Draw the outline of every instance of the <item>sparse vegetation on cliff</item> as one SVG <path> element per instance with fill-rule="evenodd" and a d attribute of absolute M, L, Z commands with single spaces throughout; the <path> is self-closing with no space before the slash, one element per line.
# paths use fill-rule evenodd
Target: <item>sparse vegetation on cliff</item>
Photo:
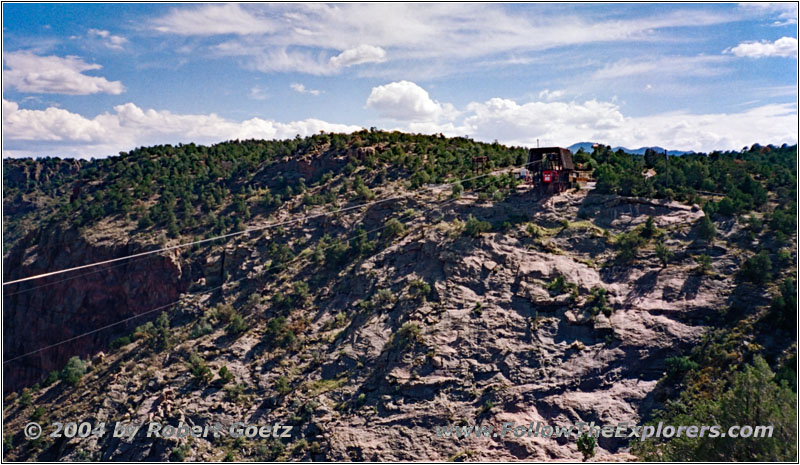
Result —
<path fill-rule="evenodd" d="M 24 274 L 42 271 L 47 263 L 72 263 L 68 254 L 47 249 L 66 240 L 80 245 L 81 260 L 99 251 L 115 256 L 278 222 L 282 225 L 181 249 L 7 298 L 4 311 L 17 327 L 35 302 L 66 294 L 77 307 L 35 308 L 36 317 L 62 320 L 69 337 L 171 302 L 177 303 L 98 333 L 74 346 L 91 364 L 60 354 L 59 365 L 18 373 L 31 388 L 7 396 L 6 428 L 22 427 L 44 407 L 46 421 L 62 420 L 103 400 L 114 415 L 135 415 L 151 404 L 196 422 L 217 408 L 238 419 L 267 412 L 296 426 L 294 442 L 196 441 L 189 452 L 173 444 L 152 454 L 160 460 L 206 457 L 246 460 L 406 460 L 412 457 L 509 459 L 501 450 L 434 449 L 426 442 L 407 439 L 436 425 L 458 423 L 461 413 L 492 421 L 546 395 L 548 414 L 628 420 L 632 411 L 643 421 L 758 420 L 733 395 L 743 394 L 787 435 L 795 358 L 796 259 L 794 146 L 670 158 L 669 176 L 662 157 L 612 153 L 602 147 L 575 157 L 596 170 L 599 185 L 536 199 L 512 175 L 496 170 L 526 161 L 526 150 L 469 140 L 368 130 L 350 134 L 323 134 L 286 141 L 234 141 L 207 147 L 192 145 L 144 147 L 111 159 L 79 163 L 74 171 L 33 182 L 8 180 L 7 206 L 46 195 L 37 217 L 14 217 L 5 269 Z M 670 457 L 676 461 L 702 451 L 709 460 L 719 459 L 730 443 L 649 442 L 634 451 L 642 458 Z M 17 460 L 78 458 L 78 450 L 23 446 L 17 437 L 5 442 L 5 458 Z M 621 451 L 625 446 L 601 442 L 595 446 L 553 443 L 553 451 L 570 460 Z M 731 453 L 744 461 L 773 456 L 789 460 L 793 451 L 772 442 Z M 488 156 L 484 177 L 448 186 L 440 183 L 477 176 L 472 157 Z M 346 444 L 321 440 L 331 423 L 353 441 Z M 80 456 L 103 457 L 105 443 L 91 443 Z M 143 460 L 140 451 L 121 443 L 118 451 Z M 29 161 L 4 160 L 6 166 L 31 166 Z M 149 299 L 166 294 L 170 299 L 156 304 Z M 534 453 L 519 441 L 519 455 Z M 285 221 L 314 214 L 296 224 Z M 579 390 L 585 402 L 569 397 Z"/>

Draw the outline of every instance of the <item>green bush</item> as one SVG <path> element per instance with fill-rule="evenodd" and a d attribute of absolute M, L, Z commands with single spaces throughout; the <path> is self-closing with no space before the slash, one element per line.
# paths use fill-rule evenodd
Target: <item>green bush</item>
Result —
<path fill-rule="evenodd" d="M 797 223 L 796 214 L 793 207 L 788 209 L 777 209 L 772 213 L 769 224 L 771 229 L 776 232 L 781 232 L 787 235 L 791 235 L 796 231 Z"/>
<path fill-rule="evenodd" d="M 19 400 L 21 407 L 28 407 L 32 402 L 32 395 L 30 389 L 26 388 L 24 388 L 20 397 Z"/>
<path fill-rule="evenodd" d="M 540 227 L 533 223 L 529 223 L 526 227 L 526 233 L 532 238 L 536 239 L 541 237 L 544 233 L 544 231 Z"/>
<path fill-rule="evenodd" d="M 213 328 L 204 315 L 195 325 L 194 325 L 190 333 L 190 338 L 195 339 L 211 333 L 213 332 Z"/>
<path fill-rule="evenodd" d="M 379 290 L 373 295 L 372 300 L 373 304 L 377 307 L 382 307 L 394 303 L 396 299 L 394 295 L 390 289 L 384 288 Z"/>
<path fill-rule="evenodd" d="M 595 455 L 596 439 L 595 437 L 587 433 L 583 433 L 577 440 L 577 445 L 578 451 L 582 454 L 584 462 L 591 458 Z"/>
<path fill-rule="evenodd" d="M 226 328 L 226 332 L 230 335 L 238 335 L 242 333 L 248 329 L 248 325 L 242 316 L 238 312 L 234 312 L 230 318 L 230 321 Z"/>
<path fill-rule="evenodd" d="M 220 377 L 222 384 L 226 384 L 233 380 L 234 378 L 234 374 L 225 366 L 223 366 L 219 368 L 218 373 Z"/>
<path fill-rule="evenodd" d="M 187 453 L 191 451 L 191 446 L 188 444 L 182 444 L 184 445 L 177 446 L 172 449 L 169 458 L 170 461 L 179 462 L 184 462 Z"/>
<path fill-rule="evenodd" d="M 405 234 L 406 230 L 405 226 L 401 222 L 394 218 L 388 220 L 381 236 L 388 240 L 401 236 Z"/>
<path fill-rule="evenodd" d="M 113 350 L 117 350 L 123 347 L 128 345 L 132 342 L 130 337 L 128 336 L 123 336 L 113 340 L 110 344 L 110 348 Z"/>
<path fill-rule="evenodd" d="M 326 266 L 330 269 L 335 269 L 345 264 L 345 263 L 348 258 L 349 247 L 347 243 L 337 239 L 333 239 L 330 244 L 327 245 L 324 253 Z"/>
<path fill-rule="evenodd" d="M 554 295 L 558 295 L 567 292 L 571 293 L 573 297 L 577 297 L 578 292 L 578 288 L 576 284 L 568 281 L 566 279 L 563 275 L 559 275 L 546 285 L 547 289 Z"/>
<path fill-rule="evenodd" d="M 710 219 L 708 213 L 701 218 L 699 223 L 699 227 L 698 232 L 700 237 L 707 242 L 712 242 L 716 235 L 716 228 L 714 224 Z"/>
<path fill-rule="evenodd" d="M 39 406 L 34 409 L 35 410 L 31 413 L 30 418 L 33 421 L 38 421 L 42 419 L 46 411 L 45 411 L 44 407 L 40 406 Z"/>
<path fill-rule="evenodd" d="M 68 361 L 65 367 L 62 369 L 60 377 L 63 382 L 73 387 L 78 385 L 83 377 L 86 373 L 87 369 L 86 363 L 77 356 L 73 356 Z"/>
<path fill-rule="evenodd" d="M 375 250 L 377 243 L 375 240 L 371 241 L 368 240 L 367 233 L 362 225 L 359 225 L 356 231 L 356 237 L 351 242 L 351 249 L 360 256 L 370 255 Z"/>
<path fill-rule="evenodd" d="M 404 349 L 422 342 L 421 331 L 420 327 L 416 324 L 408 322 L 404 324 L 394 335 L 392 341 L 392 346 Z"/>
<path fill-rule="evenodd" d="M 797 314 L 797 287 L 795 279 L 790 277 L 785 279 L 780 286 L 780 293 L 773 297 L 771 304 L 771 311 L 781 320 L 785 322 L 787 327 L 794 328 L 796 324 Z"/>
<path fill-rule="evenodd" d="M 662 265 L 662 267 L 666 267 L 669 262 L 673 256 L 673 252 L 665 245 L 661 242 L 658 242 L 655 247 L 655 253 Z"/>
<path fill-rule="evenodd" d="M 423 280 L 419 279 L 414 279 L 409 284 L 409 292 L 412 297 L 420 297 L 425 298 L 431 291 L 431 287 L 428 283 Z"/>
<path fill-rule="evenodd" d="M 645 245 L 645 240 L 638 234 L 631 232 L 619 234 L 616 240 L 616 246 L 618 250 L 617 258 L 622 262 L 626 263 L 630 262 L 636 258 L 639 248 Z"/>
<path fill-rule="evenodd" d="M 742 265 L 740 271 L 742 277 L 746 280 L 759 285 L 768 282 L 771 278 L 772 263 L 767 251 L 763 250 L 756 255 L 746 260 Z"/>
<path fill-rule="evenodd" d="M 276 380 L 275 384 L 275 388 L 277 392 L 281 395 L 287 394 L 291 391 L 291 387 L 290 387 L 288 378 L 282 375 Z"/>
<path fill-rule="evenodd" d="M 295 342 L 296 336 L 293 331 L 289 330 L 287 324 L 287 320 L 285 316 L 280 316 L 271 319 L 267 324 L 267 328 L 262 339 L 272 347 L 280 347 L 291 348 Z"/>
<path fill-rule="evenodd" d="M 720 201 L 715 205 L 715 210 L 718 214 L 726 217 L 730 217 L 736 214 L 737 209 L 734 203 L 730 198 L 726 196 Z"/>
<path fill-rule="evenodd" d="M 477 219 L 472 215 L 469 215 L 468 219 L 465 226 L 464 232 L 469 236 L 474 237 L 478 237 L 483 233 L 487 232 L 491 230 L 491 224 L 487 221 L 481 221 Z"/>
<path fill-rule="evenodd" d="M 149 321 L 144 324 L 136 327 L 132 335 L 132 340 L 140 340 L 149 338 L 155 332 L 153 322 Z"/>
<path fill-rule="evenodd" d="M 693 361 L 687 356 L 681 356 L 677 357 L 670 357 L 665 360 L 665 363 L 668 377 L 674 378 L 685 374 L 690 371 L 698 368 L 698 364 Z"/>
<path fill-rule="evenodd" d="M 170 321 L 166 312 L 161 312 L 155 323 L 155 331 L 152 340 L 152 346 L 154 349 L 159 351 L 169 349 L 172 345 L 172 337 L 170 329 Z"/>
<path fill-rule="evenodd" d="M 697 462 L 738 461 L 759 462 L 796 461 L 797 457 L 797 394 L 786 384 L 780 384 L 767 364 L 760 356 L 755 355 L 752 365 L 745 365 L 739 370 L 733 373 L 730 381 L 721 393 L 713 396 L 691 396 L 686 390 L 681 396 L 681 402 L 670 402 L 665 411 L 658 412 L 650 424 L 661 423 L 675 425 L 696 425 L 711 424 L 722 425 L 724 429 L 733 425 L 770 426 L 773 432 L 770 437 L 744 439 L 737 437 L 689 437 L 685 435 L 668 439 L 651 438 L 644 442 L 636 441 L 632 443 L 633 452 L 644 461 Z"/>
<path fill-rule="evenodd" d="M 305 306 L 308 302 L 310 295 L 309 290 L 309 286 L 306 282 L 298 281 L 293 284 L 293 302 L 296 306 L 300 307 Z"/>
<path fill-rule="evenodd" d="M 236 383 L 225 388 L 225 399 L 230 402 L 237 404 L 242 404 L 247 400 L 247 396 L 244 393 L 245 389 L 244 385 L 240 383 Z"/>
<path fill-rule="evenodd" d="M 50 371 L 48 375 L 42 383 L 42 386 L 45 387 L 49 386 L 56 382 L 59 378 L 59 372 L 55 370 L 51 371 Z"/>
<path fill-rule="evenodd" d="M 463 186 L 460 182 L 456 182 L 452 185 L 452 189 L 451 198 L 460 198 L 464 190 Z"/>
<path fill-rule="evenodd" d="M 698 265 L 697 272 L 701 274 L 708 274 L 712 269 L 712 261 L 711 257 L 705 254 L 703 254 L 694 258 Z"/>
<path fill-rule="evenodd" d="M 595 287 L 590 290 L 590 295 L 585 304 L 592 315 L 596 315 L 602 312 L 605 316 L 610 317 L 613 312 L 613 308 L 608 305 L 607 290 L 599 287 Z"/>
<path fill-rule="evenodd" d="M 200 384 L 206 384 L 213 379 L 213 374 L 211 370 L 203 359 L 195 353 L 192 353 L 189 358 L 189 367 L 195 381 Z"/>
<path fill-rule="evenodd" d="M 355 190 L 359 198 L 365 201 L 370 201 L 375 199 L 375 194 L 371 191 L 369 187 L 364 184 L 362 179 L 357 177 L 356 182 Z"/>
<path fill-rule="evenodd" d="M 132 335 L 133 340 L 145 340 L 150 348 L 157 351 L 168 349 L 172 344 L 169 318 L 166 312 L 162 312 L 154 323 L 151 321 L 137 327 L 134 331 Z"/>
<path fill-rule="evenodd" d="M 648 240 L 656 237 L 661 234 L 661 230 L 659 230 L 655 224 L 654 218 L 652 216 L 648 216 L 648 218 L 645 223 L 640 233 L 642 237 Z"/>
<path fill-rule="evenodd" d="M 777 257 L 779 265 L 785 267 L 789 266 L 793 263 L 792 250 L 788 249 L 782 249 L 778 251 Z"/>

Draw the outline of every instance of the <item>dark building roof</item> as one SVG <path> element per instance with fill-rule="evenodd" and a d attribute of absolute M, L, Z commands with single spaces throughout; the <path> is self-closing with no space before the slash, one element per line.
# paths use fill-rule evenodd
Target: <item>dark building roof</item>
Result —
<path fill-rule="evenodd" d="M 542 160 L 547 155 L 554 154 L 560 156 L 561 165 L 562 165 L 564 169 L 574 170 L 575 168 L 572 157 L 572 153 L 569 149 L 560 147 L 543 147 L 539 148 L 534 148 L 530 149 L 528 162 L 530 163 Z"/>

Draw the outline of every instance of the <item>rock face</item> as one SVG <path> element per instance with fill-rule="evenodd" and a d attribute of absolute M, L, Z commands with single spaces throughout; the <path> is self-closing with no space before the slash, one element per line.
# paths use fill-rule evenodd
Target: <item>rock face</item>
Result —
<path fill-rule="evenodd" d="M 692 227 L 703 213 L 693 207 L 572 191 L 539 200 L 522 195 L 489 206 L 463 199 L 444 208 L 436 219 L 424 218 L 410 223 L 407 233 L 341 270 L 309 272 L 300 265 L 286 282 L 313 281 L 312 296 L 292 302 L 286 323 L 302 343 L 277 343 L 265 337 L 279 312 L 275 303 L 258 303 L 253 294 L 276 295 L 277 278 L 254 279 L 250 288 L 240 284 L 230 300 L 250 321 L 250 330 L 234 338 L 220 324 L 207 336 L 188 336 L 192 326 L 175 330 L 177 345 L 164 355 L 129 349 L 108 355 L 85 381 L 85 389 L 103 395 L 91 401 L 65 390 L 58 402 L 92 409 L 101 421 L 164 419 L 172 424 L 247 421 L 259 424 L 293 421 L 295 439 L 306 436 L 311 444 L 282 451 L 281 459 L 410 461 L 414 460 L 580 460 L 574 438 L 511 437 L 437 437 L 436 428 L 482 424 L 500 430 L 504 423 L 566 426 L 580 421 L 600 424 L 637 423 L 654 405 L 653 392 L 668 357 L 685 353 L 702 336 L 707 313 L 724 305 L 734 284 L 729 277 L 704 277 L 694 273 Z M 53 285 L 46 296 L 34 292 L 6 298 L 6 329 L 24 327 L 26 311 L 46 312 L 53 317 L 30 332 L 4 334 L 4 351 L 9 355 L 48 343 L 32 337 L 51 333 L 55 341 L 143 310 L 139 302 L 170 302 L 196 278 L 175 259 L 160 256 L 96 275 L 83 277 L 67 286 Z M 649 246 L 640 250 L 634 264 L 615 264 L 613 236 L 645 221 L 650 214 L 664 231 L 665 243 L 676 252 L 671 264 L 663 269 Z M 7 279 L 76 261 L 94 261 L 124 252 L 78 241 L 68 251 L 44 245 L 33 258 L 19 249 L 7 260 L 18 267 Z M 144 440 L 131 442 L 108 438 L 79 446 L 104 460 L 165 460 L 177 442 Z M 224 267 L 237 276 L 249 276 L 264 268 L 267 240 L 260 236 L 225 253 Z M 43 370 L 62 365 L 69 354 L 97 351 L 107 340 L 94 336 L 78 340 L 53 363 L 36 357 L 5 372 L 6 377 L 29 382 Z M 471 215 L 497 224 L 525 214 L 541 231 L 532 238 L 523 224 L 509 225 L 505 231 L 468 236 L 457 219 Z M 216 374 L 222 365 L 235 375 L 231 384 L 198 386 L 186 364 L 190 354 L 198 354 Z M 600 438 L 596 455 L 604 460 L 630 460 L 626 440 Z M 187 459 L 220 460 L 224 454 L 213 440 L 195 440 Z M 51 459 L 76 458 L 75 451 L 60 444 L 41 456 Z M 593 310 L 589 301 L 598 288 L 606 291 L 608 312 Z M 726 272 L 737 263 L 721 249 L 714 256 L 714 267 Z M 208 274 L 220 276 L 222 263 L 212 259 L 197 265 Z M 365 212 L 362 218 L 381 225 L 391 210 Z M 201 310 L 213 307 L 211 297 L 198 295 L 192 305 Z M 320 224 L 308 224 L 293 240 L 309 238 Z M 274 459 L 278 455 L 259 455 L 248 445 L 246 459 Z M 414 290 L 421 280 L 431 288 L 426 294 Z M 560 276 L 567 282 L 560 288 L 551 284 Z M 58 293 L 59 308 L 48 307 Z M 163 388 L 173 391 L 167 402 Z"/>
<path fill-rule="evenodd" d="M 154 255 L 4 287 L 4 322 L 3 349 L 6 360 L 15 359 L 4 365 L 4 391 L 8 392 L 39 381 L 51 370 L 62 368 L 69 357 L 76 355 L 84 357 L 106 349 L 113 338 L 131 332 L 132 328 L 158 316 L 152 309 L 174 302 L 189 285 L 189 273 L 180 266 L 177 256 Z M 4 260 L 5 281 L 123 256 L 142 250 L 140 244 L 116 245 L 93 243 L 73 230 L 56 230 L 24 239 Z M 104 329 L 109 324 L 126 321 Z M 49 347 L 64 341 L 70 342 Z"/>
<path fill-rule="evenodd" d="M 59 176 L 68 176 L 73 175 L 79 171 L 84 161 L 75 159 L 49 159 L 45 161 L 31 160 L 24 164 L 14 163 L 4 164 L 4 181 L 9 186 L 24 186 L 30 181 L 36 181 L 40 183 L 46 183 Z"/>
<path fill-rule="evenodd" d="M 516 438 L 439 438 L 434 433 L 436 426 L 491 424 L 498 432 L 506 421 L 520 426 L 538 422 L 560 426 L 593 421 L 599 424 L 637 423 L 652 401 L 650 394 L 664 371 L 664 359 L 690 348 L 703 335 L 702 316 L 722 304 L 730 282 L 700 279 L 685 264 L 664 268 L 645 262 L 620 270 L 604 269 L 577 261 L 581 250 L 564 250 L 556 254 L 531 249 L 528 239 L 502 234 L 487 234 L 478 239 L 460 238 L 452 242 L 431 230 L 422 238 L 402 244 L 363 266 L 384 276 L 394 290 L 411 275 L 436 280 L 437 302 L 426 303 L 402 317 L 419 323 L 423 347 L 409 353 L 386 355 L 385 334 L 395 333 L 400 323 L 392 313 L 372 316 L 350 339 L 355 342 L 346 349 L 376 371 L 362 387 L 371 406 L 329 420 L 323 427 L 332 449 L 327 459 L 400 460 L 445 460 L 464 452 L 473 460 L 525 460 L 580 459 L 574 439 Z M 608 318 L 601 314 L 593 318 L 577 317 L 568 295 L 551 295 L 543 285 L 561 275 L 576 284 L 581 296 L 596 287 L 607 289 L 613 314 Z M 543 216 L 569 217 L 569 212 L 583 205 L 587 198 L 568 193 L 545 202 Z M 659 206 L 664 226 L 689 226 L 698 216 L 690 209 Z M 627 441 L 601 438 L 598 445 L 605 453 L 618 453 Z M 641 214 L 629 213 L 630 221 L 643 222 L 654 211 L 644 208 Z"/>

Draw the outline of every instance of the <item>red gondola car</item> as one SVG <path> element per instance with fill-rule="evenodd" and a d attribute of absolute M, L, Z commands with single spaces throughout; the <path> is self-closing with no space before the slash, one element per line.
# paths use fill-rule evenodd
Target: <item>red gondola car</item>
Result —
<path fill-rule="evenodd" d="M 572 184 L 573 174 L 575 167 L 570 150 L 562 147 L 542 147 L 529 150 L 528 168 L 532 174 L 532 178 L 535 190 L 543 194 L 551 194 L 566 191 Z"/>

